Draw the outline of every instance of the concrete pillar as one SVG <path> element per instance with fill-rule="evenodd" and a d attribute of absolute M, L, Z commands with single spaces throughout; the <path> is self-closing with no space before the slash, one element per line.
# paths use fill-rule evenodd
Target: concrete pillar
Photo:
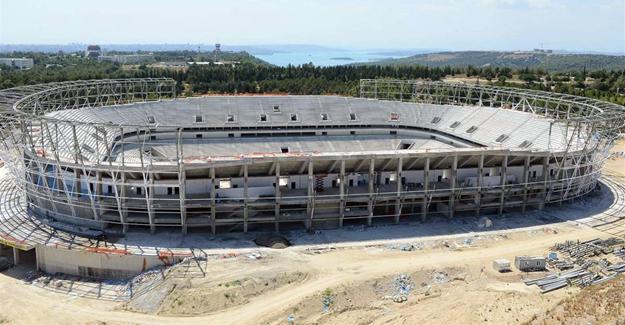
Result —
<path fill-rule="evenodd" d="M 501 168 L 500 179 L 501 188 L 499 209 L 498 214 L 502 216 L 505 204 L 507 179 L 507 176 L 508 154 L 503 157 Z"/>
<path fill-rule="evenodd" d="M 543 171 L 542 169 L 543 177 L 543 181 L 542 198 L 543 198 L 539 204 L 539 210 L 543 210 L 544 208 L 545 203 L 548 198 L 550 185 L 549 184 L 550 177 L 549 170 L 549 156 L 547 153 L 547 156 L 543 158 Z"/>
<path fill-rule="evenodd" d="M 522 213 L 525 213 L 526 211 L 527 204 L 528 200 L 528 193 L 529 185 L 528 187 L 529 179 L 529 171 L 531 159 L 531 156 L 527 156 L 525 159 L 524 163 L 523 176 L 523 196 Z"/>
<path fill-rule="evenodd" d="M 375 179 L 374 181 L 375 173 L 375 159 L 371 158 L 373 159 L 370 159 L 369 170 L 369 174 L 368 193 L 369 197 L 368 204 L 368 212 L 367 225 L 370 226 L 372 225 L 372 220 L 374 212 L 374 199 L 375 201 L 374 193 L 374 189 Z"/>
<path fill-rule="evenodd" d="M 247 232 L 248 230 L 249 208 L 248 203 L 249 199 L 248 190 L 248 166 L 246 163 L 243 167 L 244 181 L 243 196 L 244 194 L 244 232 Z"/>
<path fill-rule="evenodd" d="M 280 206 L 280 200 L 281 194 L 279 180 L 280 182 L 280 163 L 276 161 L 275 174 L 275 198 L 274 213 L 275 231 L 279 233 Z"/>
<path fill-rule="evenodd" d="M 453 159 L 451 168 L 450 183 L 450 190 L 449 207 L 448 218 L 450 219 L 454 217 L 455 205 L 455 194 L 457 179 L 457 170 L 458 156 L 454 156 Z"/>
<path fill-rule="evenodd" d="M 16 265 L 20 264 L 20 258 L 19 249 L 14 247 L 13 248 L 13 255 L 14 265 Z"/>
<path fill-rule="evenodd" d="M 216 233 L 216 179 L 216 175 L 215 168 L 211 166 L 210 171 L 211 185 L 210 189 L 211 211 L 210 221 L 211 225 L 211 231 L 214 236 Z"/>
<path fill-rule="evenodd" d="M 399 223 L 400 219 L 402 206 L 401 205 L 401 194 L 403 185 L 402 180 L 403 158 L 399 156 L 398 160 L 397 169 L 397 182 L 395 208 L 395 216 L 394 221 L 396 224 Z"/>
<path fill-rule="evenodd" d="M 119 190 L 116 195 L 120 196 L 119 201 L 121 204 L 121 211 L 118 210 L 120 216 L 120 220 L 122 224 L 122 231 L 125 235 L 128 231 L 128 227 L 127 218 L 128 212 L 126 204 L 127 202 L 127 191 L 128 189 L 126 183 L 126 173 L 123 171 L 121 171 L 121 186 Z M 121 165 L 125 167 L 125 158 L 124 137 L 122 136 L 119 142 L 121 157 Z M 125 135 L 123 127 L 120 127 L 119 132 L 121 135 Z"/>
<path fill-rule="evenodd" d="M 122 231 L 125 235 L 128 230 L 128 225 L 126 216 L 128 215 L 128 211 L 126 205 L 128 192 L 127 194 L 128 189 L 126 183 L 126 174 L 122 170 L 121 175 L 121 185 L 119 190 L 116 195 L 120 196 L 118 201 L 121 203 L 121 207 L 118 211 L 120 215 L 120 220 L 122 224 Z"/>
<path fill-rule="evenodd" d="M 427 157 L 425 161 L 424 170 L 423 195 L 421 222 L 425 222 L 427 218 L 428 202 L 430 174 L 430 157 Z"/>
<path fill-rule="evenodd" d="M 149 174 L 148 175 L 149 179 L 148 180 L 148 185 L 146 190 L 147 192 L 147 207 L 149 215 L 150 223 L 150 231 L 153 235 L 156 231 L 156 227 L 154 218 L 155 218 L 154 212 L 153 211 L 152 202 L 154 194 L 154 179 L 153 175 Z"/>
<path fill-rule="evenodd" d="M 314 164 L 312 160 L 308 162 L 308 189 L 307 194 L 308 192 L 307 209 L 307 221 L 305 225 L 307 231 L 310 231 L 312 229 L 314 214 L 314 210 L 315 190 L 314 192 L 315 185 L 314 168 Z"/>
<path fill-rule="evenodd" d="M 179 202 L 182 233 L 187 234 L 188 227 L 187 224 L 186 199 L 186 171 L 184 165 L 184 157 L 182 141 L 182 129 L 178 129 L 177 136 L 177 148 L 178 170 L 179 170 L 178 177 Z"/>
<path fill-rule="evenodd" d="M 476 199 L 476 215 L 478 218 L 481 212 L 481 205 L 482 191 L 484 172 L 484 158 L 485 160 L 484 154 L 481 154 L 478 161 L 478 168 L 477 187 L 477 191 L 475 199 Z"/>
<path fill-rule="evenodd" d="M 339 223 L 339 227 L 343 227 L 344 220 L 345 214 L 345 181 L 345 160 L 341 160 L 340 165 L 340 171 L 339 178 L 340 182 L 339 186 L 340 192 L 340 201 L 339 208 L 340 206 Z"/>

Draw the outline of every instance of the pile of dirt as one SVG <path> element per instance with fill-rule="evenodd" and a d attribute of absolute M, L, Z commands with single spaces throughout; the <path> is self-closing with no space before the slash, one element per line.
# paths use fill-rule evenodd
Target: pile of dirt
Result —
<path fill-rule="evenodd" d="M 270 248 L 277 249 L 282 249 L 286 248 L 290 246 L 290 242 L 284 237 L 280 235 L 274 234 L 264 234 L 256 237 L 254 241 L 257 245 Z"/>
<path fill-rule="evenodd" d="M 625 290 L 625 276 L 621 275 L 615 279 L 599 285 L 583 289 L 577 294 L 564 300 L 559 304 L 545 313 L 537 316 L 527 324 L 567 324 L 578 325 L 593 324 L 625 324 L 625 296 L 623 293 Z"/>
<path fill-rule="evenodd" d="M 291 273 L 280 273 L 276 275 L 269 276 L 247 277 L 226 282 L 220 283 L 205 283 L 196 285 L 184 286 L 177 286 L 166 298 L 160 306 L 158 314 L 171 316 L 176 315 L 180 316 L 193 315 L 199 315 L 223 310 L 235 306 L 245 304 L 252 298 L 259 295 L 289 284 L 302 282 L 307 278 L 307 274 L 302 272 L 293 272 Z"/>

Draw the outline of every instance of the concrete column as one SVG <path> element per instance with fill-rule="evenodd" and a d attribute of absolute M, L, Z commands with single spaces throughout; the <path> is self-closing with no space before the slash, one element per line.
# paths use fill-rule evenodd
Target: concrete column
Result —
<path fill-rule="evenodd" d="M 395 217 L 394 221 L 396 224 L 399 223 L 400 219 L 402 206 L 401 205 L 401 195 L 403 184 L 402 185 L 402 180 L 403 158 L 399 156 L 398 160 L 397 171 L 397 186 L 396 190 L 397 194 L 396 193 L 395 212 Z"/>
<path fill-rule="evenodd" d="M 212 167 L 210 169 L 211 185 L 210 189 L 211 211 L 210 221 L 211 225 L 211 231 L 214 236 L 216 233 L 216 188 L 215 190 L 216 184 L 216 174 L 215 169 L 216 168 Z"/>
<path fill-rule="evenodd" d="M 127 190 L 128 190 L 126 182 L 126 173 L 123 171 L 121 171 L 121 186 L 119 190 L 116 195 L 122 196 L 118 199 L 121 203 L 120 220 L 122 224 L 122 231 L 125 235 L 128 231 L 128 227 L 127 218 L 128 212 L 126 204 L 128 195 Z M 125 166 L 125 156 L 124 139 L 123 134 L 124 136 L 124 131 L 123 127 L 120 127 L 119 131 L 122 136 L 119 142 L 120 146 L 121 158 L 121 162 L 122 166 Z"/>
<path fill-rule="evenodd" d="M 249 201 L 248 186 L 248 166 L 246 163 L 243 167 L 244 181 L 244 190 L 243 188 L 244 196 L 244 232 L 248 232 L 249 207 L 248 205 Z"/>
<path fill-rule="evenodd" d="M 20 256 L 19 249 L 14 247 L 13 248 L 13 255 L 14 265 L 16 265 L 20 264 Z"/>
<path fill-rule="evenodd" d="M 95 188 L 95 199 L 94 197 L 95 202 L 94 203 L 98 202 L 98 207 L 100 206 L 99 202 L 101 201 L 102 191 L 102 172 L 98 171 L 96 173 L 96 183 L 94 184 Z M 100 213 L 99 209 L 94 209 L 94 219 L 97 221 L 101 220 L 100 219 Z"/>
<path fill-rule="evenodd" d="M 275 231 L 278 232 L 279 230 L 280 208 L 280 198 L 281 196 L 279 180 L 280 180 L 280 163 L 276 161 L 275 174 L 275 203 L 274 207 L 275 209 L 274 213 Z"/>
<path fill-rule="evenodd" d="M 427 157 L 425 161 L 424 170 L 423 195 L 421 222 L 425 222 L 427 218 L 428 202 L 429 187 L 430 175 L 430 157 Z"/>
<path fill-rule="evenodd" d="M 505 203 L 507 179 L 507 172 L 508 158 L 508 154 L 503 157 L 501 168 L 500 179 L 501 189 L 500 198 L 500 202 L 498 214 L 502 216 L 505 204 Z"/>
<path fill-rule="evenodd" d="M 542 191 L 543 191 L 542 195 L 543 199 L 542 200 L 539 204 L 539 210 L 545 209 L 544 208 L 545 202 L 548 198 L 549 193 L 549 182 L 550 178 L 549 169 L 549 156 L 547 153 L 547 156 L 543 158 L 543 171 L 542 169 L 543 177 L 543 187 Z"/>
<path fill-rule="evenodd" d="M 150 172 L 148 175 L 149 179 L 148 180 L 148 186 L 146 190 L 148 192 L 146 193 L 147 199 L 147 208 L 149 213 L 150 225 L 150 231 L 153 235 L 156 232 L 155 217 L 153 210 L 152 204 L 154 193 L 154 177 Z"/>
<path fill-rule="evenodd" d="M 457 170 L 458 156 L 454 156 L 451 168 L 450 187 L 449 210 L 448 214 L 448 218 L 450 219 L 454 217 L 455 203 L 455 194 L 457 179 Z"/>
<path fill-rule="evenodd" d="M 126 216 L 128 215 L 127 207 L 126 206 L 127 198 L 128 192 L 127 194 L 128 189 L 126 183 L 126 174 L 122 170 L 121 175 L 121 185 L 118 193 L 116 194 L 120 196 L 119 201 L 121 204 L 121 209 L 119 212 L 120 216 L 120 220 L 122 224 L 122 231 L 125 235 L 128 230 L 128 225 Z"/>
<path fill-rule="evenodd" d="M 308 192 L 307 209 L 307 221 L 305 225 L 307 231 L 311 231 L 312 227 L 314 215 L 314 204 L 315 196 L 314 198 L 315 193 L 314 189 L 315 185 L 314 168 L 314 164 L 312 160 L 308 162 L 308 189 L 307 194 Z"/>
<path fill-rule="evenodd" d="M 178 183 L 180 207 L 180 213 L 182 232 L 183 234 L 187 234 L 188 227 L 187 224 L 186 199 L 186 171 L 184 165 L 184 157 L 182 141 L 182 129 L 178 129 L 177 136 L 177 148 L 178 170 L 179 168 L 178 179 L 179 183 Z"/>
<path fill-rule="evenodd" d="M 340 202 L 339 227 L 343 227 L 343 225 L 345 214 L 345 160 L 341 160 L 340 165 L 340 171 L 339 178 L 340 182 L 339 186 L 340 192 Z"/>
<path fill-rule="evenodd" d="M 374 181 L 375 173 L 375 159 L 371 158 L 373 159 L 370 159 L 369 170 L 369 174 L 368 193 L 369 197 L 368 204 L 368 212 L 367 225 L 370 226 L 372 225 L 372 220 L 374 212 L 374 189 L 375 179 Z"/>
<path fill-rule="evenodd" d="M 481 154 L 479 159 L 478 162 L 478 168 L 477 187 L 477 191 L 475 199 L 476 199 L 476 215 L 478 218 L 481 212 L 481 205 L 482 191 L 484 172 L 484 154 Z"/>
<path fill-rule="evenodd" d="M 524 163 L 523 176 L 523 197 L 522 212 L 525 213 L 526 211 L 527 204 L 528 200 L 528 195 L 529 171 L 531 159 L 531 156 L 527 156 L 525 159 Z"/>

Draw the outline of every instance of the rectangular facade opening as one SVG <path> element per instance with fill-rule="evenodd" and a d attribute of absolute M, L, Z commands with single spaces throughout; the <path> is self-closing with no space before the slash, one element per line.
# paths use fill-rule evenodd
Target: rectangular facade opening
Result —
<path fill-rule="evenodd" d="M 290 121 L 295 122 L 299 121 L 298 120 L 298 118 L 297 114 L 290 114 Z"/>
<path fill-rule="evenodd" d="M 226 122 L 231 123 L 235 122 L 235 116 L 232 114 L 228 114 L 226 120 Z"/>
<path fill-rule="evenodd" d="M 357 117 L 355 113 L 350 113 L 349 115 L 349 119 L 352 121 L 356 121 Z"/>
<path fill-rule="evenodd" d="M 289 152 L 289 148 L 287 147 L 281 147 L 281 152 L 283 153 L 287 153 Z"/>
<path fill-rule="evenodd" d="M 399 114 L 395 112 L 391 112 L 390 115 L 390 121 L 399 121 Z"/>
<path fill-rule="evenodd" d="M 329 120 L 328 115 L 327 113 L 321 113 L 321 121 L 327 121 Z"/>
<path fill-rule="evenodd" d="M 401 150 L 405 150 L 410 148 L 413 144 L 414 143 L 403 142 L 401 144 L 400 142 L 399 149 Z"/>
<path fill-rule="evenodd" d="M 203 121 L 203 116 L 201 115 L 195 115 L 195 123 L 202 123 Z"/>
<path fill-rule="evenodd" d="M 274 105 L 273 108 L 273 112 L 275 113 L 279 113 L 280 111 L 280 106 L 278 105 Z"/>
<path fill-rule="evenodd" d="M 156 122 L 155 117 L 153 116 L 147 116 L 147 122 L 150 124 L 155 124 Z"/>
<path fill-rule="evenodd" d="M 267 120 L 267 115 L 265 114 L 260 114 L 260 122 L 266 122 Z"/>
<path fill-rule="evenodd" d="M 200 139 L 204 136 L 202 134 L 196 134 L 196 139 Z"/>
<path fill-rule="evenodd" d="M 231 179 L 227 178 L 229 179 L 220 179 L 219 182 L 219 188 L 222 189 L 227 189 L 232 188 L 232 184 Z"/>

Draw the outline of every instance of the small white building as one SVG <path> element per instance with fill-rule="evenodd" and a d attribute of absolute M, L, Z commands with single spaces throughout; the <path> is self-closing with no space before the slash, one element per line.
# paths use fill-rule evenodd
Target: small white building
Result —
<path fill-rule="evenodd" d="M 536 256 L 515 256 L 515 266 L 518 270 L 526 272 L 535 271 L 542 271 L 546 269 L 546 260 L 544 257 Z"/>
<path fill-rule="evenodd" d="M 507 272 L 511 271 L 511 265 L 509 260 L 505 259 L 495 259 L 497 260 L 493 261 L 493 268 L 497 271 L 501 273 Z"/>

